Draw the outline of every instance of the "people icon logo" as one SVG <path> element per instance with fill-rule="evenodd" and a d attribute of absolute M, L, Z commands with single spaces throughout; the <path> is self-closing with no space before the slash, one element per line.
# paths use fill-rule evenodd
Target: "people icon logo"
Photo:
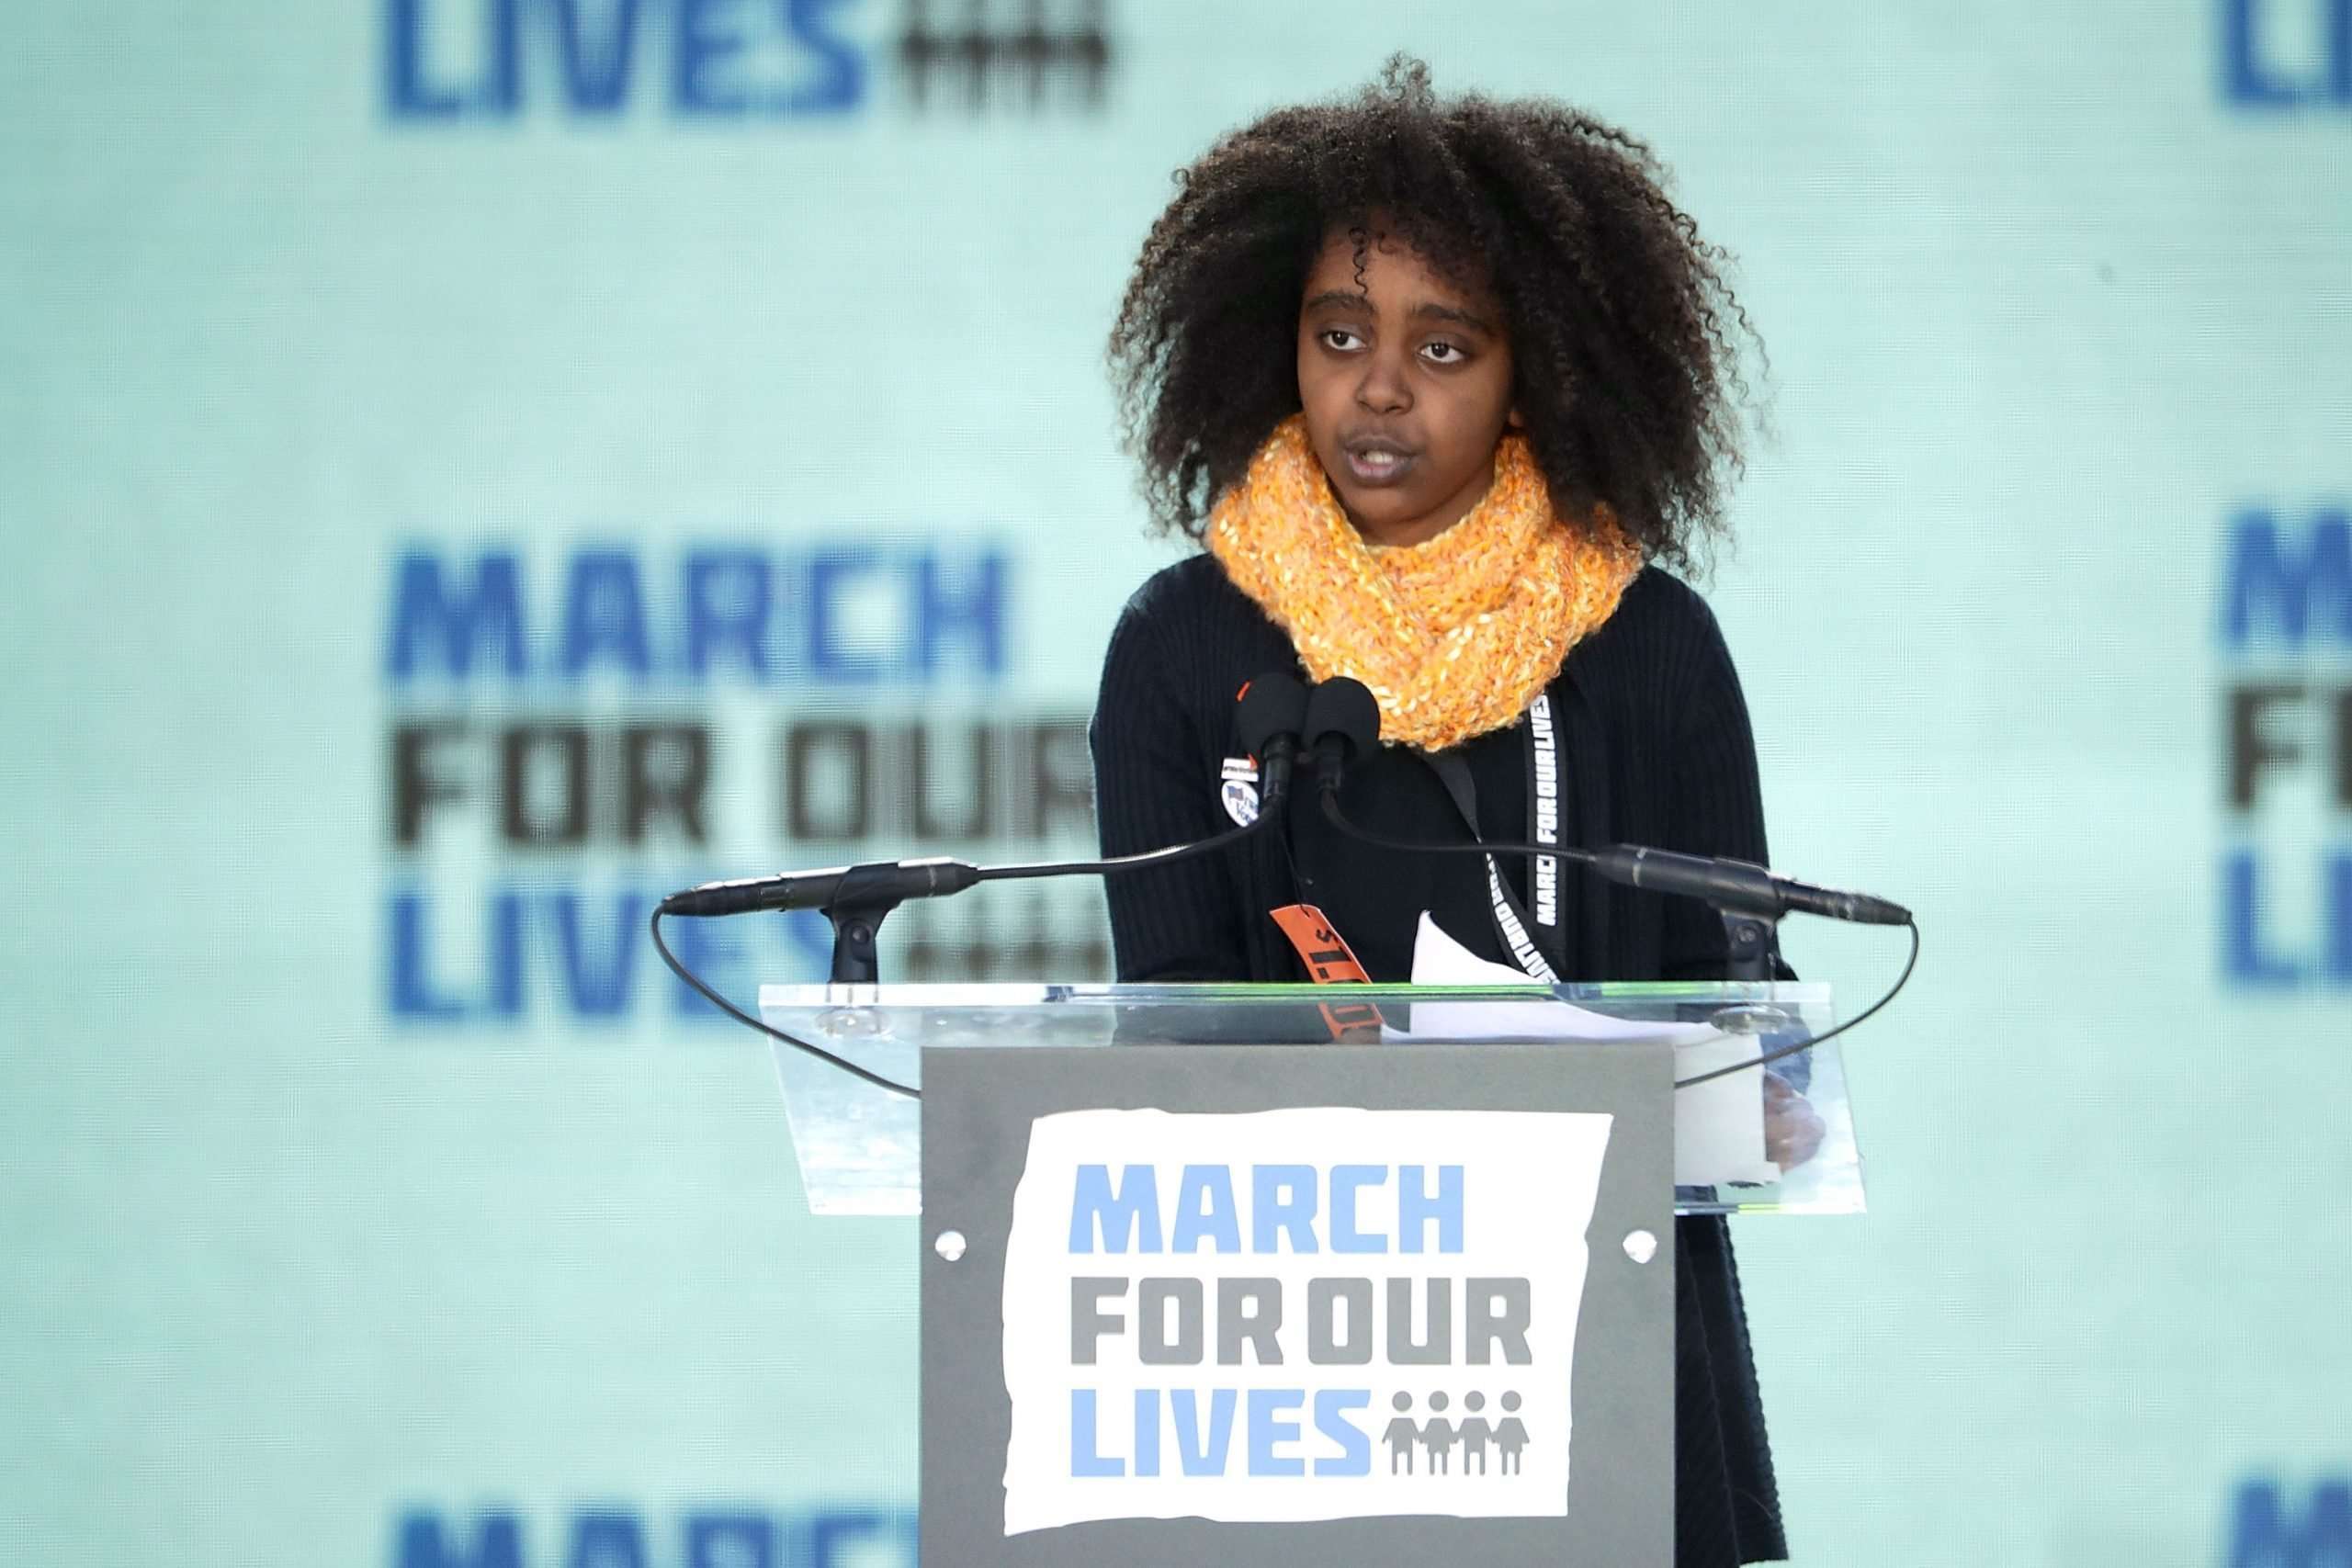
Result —
<path fill-rule="evenodd" d="M 1453 1422 L 1445 1417 L 1450 1397 L 1442 1391 L 1429 1395 L 1430 1420 L 1419 1424 L 1410 1418 L 1414 1396 L 1402 1391 L 1393 1396 L 1392 1407 L 1397 1414 L 1384 1429 L 1383 1439 L 1389 1450 L 1391 1475 L 1414 1475 L 1416 1451 L 1427 1460 L 1423 1474 L 1448 1474 L 1450 1457 L 1459 1450 L 1462 1473 L 1488 1473 L 1488 1448 L 1496 1452 L 1496 1474 L 1520 1473 L 1521 1455 L 1529 1441 L 1528 1430 L 1517 1414 L 1522 1402 L 1517 1391 L 1507 1392 L 1500 1397 L 1501 1420 L 1490 1422 L 1482 1415 L 1486 1395 L 1474 1390 L 1463 1398 L 1464 1418 Z"/>

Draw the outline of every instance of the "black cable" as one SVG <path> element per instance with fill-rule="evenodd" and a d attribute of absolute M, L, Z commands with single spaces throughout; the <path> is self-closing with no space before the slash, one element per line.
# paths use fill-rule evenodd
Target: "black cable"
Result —
<path fill-rule="evenodd" d="M 979 867 L 978 882 L 1039 878 L 1065 874 L 1098 874 L 1149 865 L 1170 863 L 1225 848 L 1240 840 L 1252 836 L 1271 818 L 1271 813 L 1262 810 L 1251 822 L 1208 839 L 1123 856 L 1086 861 L 1018 863 Z"/>
<path fill-rule="evenodd" d="M 650 919 L 651 940 L 667 966 L 695 991 L 735 1020 L 881 1089 L 920 1101 L 922 1091 L 884 1077 L 842 1056 L 768 1025 L 763 1021 L 744 1012 L 685 968 L 664 943 L 661 930 L 662 912 L 657 906 Z"/>
<path fill-rule="evenodd" d="M 1339 805 L 1336 791 L 1322 791 L 1322 814 L 1343 834 L 1381 848 L 1408 852 L 1425 852 L 1529 854 L 1566 861 L 1579 864 L 1591 864 L 1597 858 L 1593 852 L 1579 846 L 1562 844 L 1546 845 L 1515 841 L 1481 841 L 1453 843 L 1396 839 L 1363 829 L 1345 817 Z"/>
<path fill-rule="evenodd" d="M 650 919 L 650 935 L 664 964 L 693 989 L 734 1020 L 880 1089 L 919 1100 L 922 1092 L 777 1029 L 741 1010 L 684 966 L 664 942 L 661 931 L 662 910 L 657 907 Z M 1156 863 L 1169 863 L 1222 847 L 1256 831 L 1271 814 L 1262 814 L 1251 823 L 1208 840 L 1130 855 L 1087 862 L 1019 863 L 984 869 L 984 880 L 1011 880 Z M 1862 1012 L 1823 1033 L 1776 1048 L 1749 1060 L 1675 1082 L 1678 1090 L 1734 1074 L 1756 1069 L 1827 1042 L 1868 1021 L 1891 1002 L 1908 982 L 1920 953 L 1921 937 L 1916 921 L 1905 923 L 1912 941 L 1905 966 L 1891 988 Z M 1381 847 L 1413 852 L 1533 852 L 1589 862 L 1591 852 L 1575 847 L 1507 843 L 1436 844 L 1390 839 L 1353 828 L 1340 813 L 1334 793 L 1323 795 L 1324 814 L 1344 830 Z"/>
<path fill-rule="evenodd" d="M 1912 939 L 1908 956 L 1899 977 L 1882 997 L 1860 1013 L 1821 1034 L 1778 1047 L 1747 1061 L 1712 1070 L 1687 1079 L 1678 1079 L 1674 1086 L 1677 1091 L 1720 1077 L 1761 1067 L 1830 1040 L 1864 1022 L 1890 1003 L 1907 983 L 1919 955 L 1921 937 L 1915 920 L 1905 924 Z"/>

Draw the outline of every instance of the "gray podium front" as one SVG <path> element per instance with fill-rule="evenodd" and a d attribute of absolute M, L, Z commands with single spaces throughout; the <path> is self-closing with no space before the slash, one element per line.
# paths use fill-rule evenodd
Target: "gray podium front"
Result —
<path fill-rule="evenodd" d="M 778 1044 L 776 1059 L 804 1185 L 818 1214 L 922 1214 L 922 1534 L 925 1562 L 978 1568 L 1114 1563 L 1305 1567 L 1542 1562 L 1670 1563 L 1673 1527 L 1674 1213 L 1700 1212 L 1853 1213 L 1862 1209 L 1860 1164 L 1834 1043 L 1678 1090 L 1684 1081 L 1829 1028 L 1826 987 L 1793 984 L 1486 987 L 1170 986 L 808 987 L 763 989 L 767 1023 L 923 1091 L 918 1104 Z"/>

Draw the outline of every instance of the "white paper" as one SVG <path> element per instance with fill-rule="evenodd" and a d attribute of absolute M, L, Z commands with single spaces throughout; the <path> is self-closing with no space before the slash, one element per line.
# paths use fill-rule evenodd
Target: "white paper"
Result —
<path fill-rule="evenodd" d="M 1110 1518 L 1195 1517 L 1217 1521 L 1298 1521 L 1385 1516 L 1561 1517 L 1566 1512 L 1574 1350 L 1600 1176 L 1613 1118 L 1605 1113 L 1403 1111 L 1329 1107 L 1240 1113 L 1089 1110 L 1037 1118 L 1014 1199 L 1005 1261 L 1003 1370 L 1012 1416 L 1004 1472 L 1006 1534 Z M 1143 1292 L 1175 1280 L 1201 1290 L 1200 1359 L 1146 1359 Z M 1290 1231 L 1260 1233 L 1260 1171 L 1313 1172 L 1318 1204 L 1306 1252 Z M 1524 1288 L 1525 1361 L 1485 1337 L 1470 1354 L 1470 1280 Z M 1452 1302 L 1443 1362 L 1390 1359 L 1390 1281 L 1410 1292 L 1409 1333 L 1427 1337 L 1426 1293 L 1434 1283 Z M 1275 1292 L 1274 1362 L 1261 1361 L 1254 1341 L 1220 1337 L 1221 1280 Z M 1369 1321 L 1341 1323 L 1351 1354 L 1315 1357 L 1311 1334 L 1317 1295 L 1336 1278 L 1368 1281 Z M 1456 1226 L 1399 1219 L 1408 1168 L 1419 1194 L 1453 1171 Z M 1478 1426 L 1477 1454 L 1457 1435 L 1443 1475 L 1403 1432 L 1430 1418 Z M 1079 1199 L 1085 1170 L 1118 1177 L 1121 1204 L 1148 1190 L 1158 1224 Z M 1228 1172 L 1233 1209 L 1201 1201 L 1203 1175 Z M 1353 1454 L 1321 1422 L 1327 1399 L 1356 1434 Z M 1198 1221 L 1212 1211 L 1231 1216 L 1233 1247 L 1206 1235 Z M 1282 1212 L 1271 1188 L 1263 1213 Z"/>
<path fill-rule="evenodd" d="M 1402 1043 L 1420 1039 L 1462 1042 L 1510 1039 L 1590 1043 L 1653 1041 L 1674 1044 L 1677 1079 L 1691 1077 L 1755 1056 L 1762 1048 L 1756 1037 L 1724 1034 L 1705 1024 L 1621 1020 L 1548 998 L 1541 1000 L 1414 1003 L 1411 1031 L 1384 1028 L 1384 1038 Z M 1685 1186 L 1776 1182 L 1781 1173 L 1766 1157 L 1761 1068 L 1733 1074 L 1678 1092 L 1676 1099 L 1676 1182 Z M 1413 985 L 1530 985 L 1530 977 L 1518 968 L 1480 958 L 1448 935 L 1425 910 L 1419 919 L 1412 974 Z"/>

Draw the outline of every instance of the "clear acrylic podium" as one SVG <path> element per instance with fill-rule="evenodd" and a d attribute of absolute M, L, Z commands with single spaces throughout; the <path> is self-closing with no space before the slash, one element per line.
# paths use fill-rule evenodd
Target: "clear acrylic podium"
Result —
<path fill-rule="evenodd" d="M 1013 984 L 763 987 L 759 1010 L 766 1022 L 899 1082 L 920 1087 L 924 1049 L 997 1050 L 1152 1043 L 1240 1043 L 1305 1047 L 1335 1043 L 1328 1007 L 1375 1009 L 1380 1021 L 1363 1034 L 1386 1043 L 1547 1043 L 1571 1053 L 1646 1042 L 1675 1044 L 1678 1079 L 1736 1063 L 1833 1027 L 1830 988 L 1815 983 L 1611 985 L 1497 987 Z M 1837 1041 L 1683 1092 L 1678 1107 L 1678 1213 L 1853 1214 L 1864 1211 L 1862 1174 Z M 921 1106 L 775 1043 L 775 1066 L 809 1211 L 820 1215 L 912 1215 L 920 1211 Z M 1788 1171 L 1772 1168 L 1739 1134 L 1765 1129 L 1765 1094 L 1790 1088 L 1820 1121 L 1818 1147 Z"/>
<path fill-rule="evenodd" d="M 918 1103 L 778 1043 L 775 1058 L 808 1205 L 819 1215 L 921 1215 L 921 1560 L 971 1568 L 1318 1568 L 1571 1562 L 1666 1568 L 1673 1554 L 1676 1213 L 1860 1212 L 1860 1168 L 1835 1042 L 1747 1066 L 1831 1027 L 1828 990 L 1810 984 L 1486 987 L 1022 985 L 764 987 L 760 1009 L 768 1024 L 923 1093 Z"/>

